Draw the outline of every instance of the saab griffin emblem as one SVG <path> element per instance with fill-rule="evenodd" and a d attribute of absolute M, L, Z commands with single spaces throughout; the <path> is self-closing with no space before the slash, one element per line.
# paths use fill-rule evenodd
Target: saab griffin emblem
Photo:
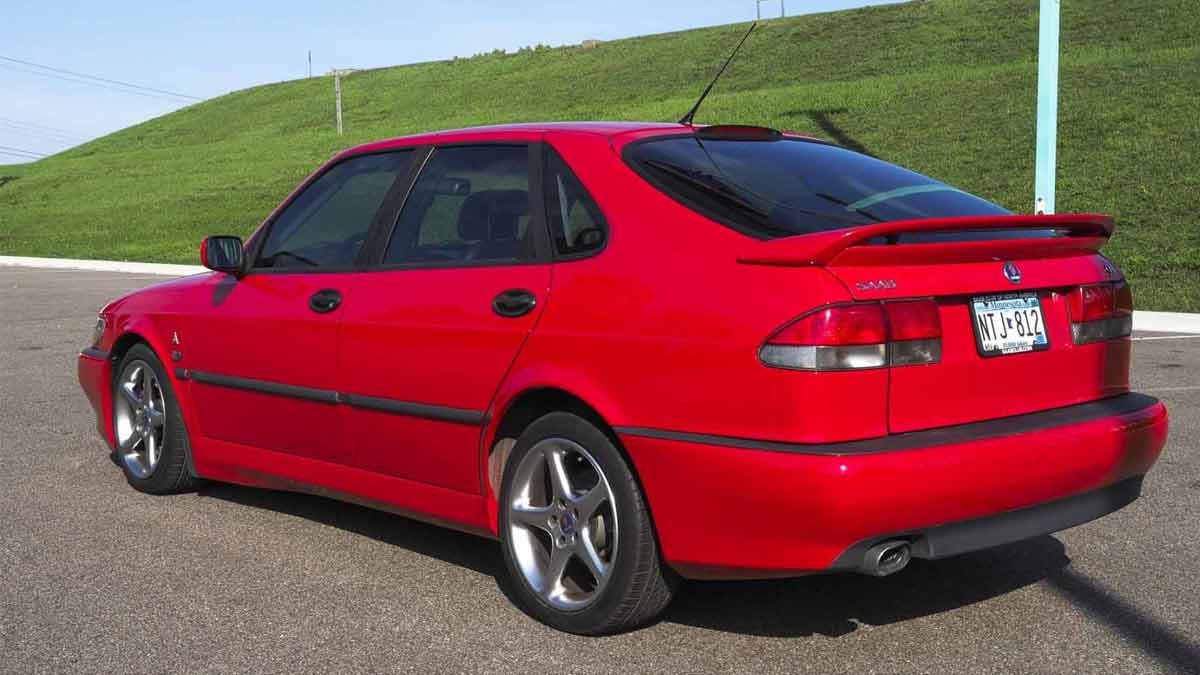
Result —
<path fill-rule="evenodd" d="M 861 291 L 895 289 L 897 285 L 896 281 L 892 279 L 880 279 L 876 280 L 860 281 L 855 284 L 856 288 Z"/>
<path fill-rule="evenodd" d="M 1002 269 L 1004 275 L 1012 284 L 1019 284 L 1022 280 L 1022 275 L 1020 270 L 1013 262 L 1006 262 Z"/>

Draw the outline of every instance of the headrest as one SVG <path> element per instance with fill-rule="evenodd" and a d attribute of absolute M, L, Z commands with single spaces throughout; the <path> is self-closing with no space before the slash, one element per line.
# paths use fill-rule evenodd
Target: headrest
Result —
<path fill-rule="evenodd" d="M 524 190 L 485 190 L 474 193 L 467 197 L 460 212 L 457 225 L 459 236 L 466 241 L 494 241 L 515 239 L 518 233 L 519 219 L 529 213 L 529 199 L 528 192 Z"/>

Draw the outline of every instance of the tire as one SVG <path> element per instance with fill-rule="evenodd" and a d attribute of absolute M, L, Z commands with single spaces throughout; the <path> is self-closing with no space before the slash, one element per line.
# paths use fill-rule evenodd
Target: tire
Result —
<path fill-rule="evenodd" d="M 520 436 L 505 467 L 499 506 L 501 543 L 514 601 L 525 613 L 556 629 L 582 635 L 602 635 L 633 629 L 653 621 L 670 602 L 679 584 L 678 576 L 662 564 L 651 517 L 644 497 L 625 459 L 607 435 L 590 422 L 572 413 L 554 412 L 533 421 Z M 571 498 L 561 500 L 564 483 Z M 567 476 L 565 481 L 554 481 L 554 475 Z"/>
<path fill-rule="evenodd" d="M 162 363 L 146 344 L 137 344 L 128 350 L 119 363 L 112 383 L 114 435 L 118 443 L 113 455 L 131 486 L 141 492 L 152 494 L 168 494 L 192 490 L 200 483 L 191 470 L 189 439 L 175 392 Z"/>

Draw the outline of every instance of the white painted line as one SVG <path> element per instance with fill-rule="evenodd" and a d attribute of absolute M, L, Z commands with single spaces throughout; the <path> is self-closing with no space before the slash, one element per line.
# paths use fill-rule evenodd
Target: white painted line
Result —
<path fill-rule="evenodd" d="M 0 256 L 0 267 L 27 267 L 47 269 L 65 269 L 144 274 L 159 276 L 186 276 L 206 272 L 203 266 L 190 265 L 94 260 L 7 256 Z"/>
<path fill-rule="evenodd" d="M 1145 331 L 1179 333 L 1200 334 L 1200 314 L 1170 312 L 1135 311 L 1133 317 L 1133 329 L 1137 331 Z"/>
<path fill-rule="evenodd" d="M 1132 340 L 1137 341 L 1148 340 L 1146 341 L 1159 340 L 1167 340 L 1190 339 L 1196 339 L 1200 338 L 1200 335 L 1170 335 L 1168 336 L 1153 336 L 1133 337 Z"/>

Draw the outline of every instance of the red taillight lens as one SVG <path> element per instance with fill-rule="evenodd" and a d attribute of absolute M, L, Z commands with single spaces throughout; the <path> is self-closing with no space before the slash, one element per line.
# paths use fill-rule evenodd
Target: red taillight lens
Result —
<path fill-rule="evenodd" d="M 1072 335 L 1075 344 L 1083 344 L 1117 338 L 1127 337 L 1131 334 L 1133 301 L 1131 291 L 1127 284 L 1121 282 L 1117 284 L 1103 284 L 1079 287 L 1067 296 L 1070 308 Z"/>
<path fill-rule="evenodd" d="M 939 362 L 941 358 L 941 328 L 939 308 L 934 300 L 915 300 L 917 301 L 889 302 L 884 304 L 888 322 L 889 336 L 889 364 L 895 366 L 926 364 Z"/>
<path fill-rule="evenodd" d="M 775 344 L 802 345 L 822 345 L 826 346 L 880 344 L 887 341 L 883 312 L 880 306 L 875 304 L 833 306 L 821 309 L 804 316 L 785 327 L 770 338 L 769 342 Z"/>
<path fill-rule="evenodd" d="M 1114 308 L 1114 297 L 1113 286 L 1109 284 L 1085 286 L 1076 289 L 1070 296 L 1071 313 L 1072 321 L 1078 323 L 1107 318 L 1111 316 Z"/>
<path fill-rule="evenodd" d="M 848 304 L 825 307 L 800 317 L 774 334 L 759 351 L 761 362 L 772 367 L 806 370 L 841 370 L 883 367 L 889 365 L 906 365 L 938 362 L 941 354 L 941 330 L 938 306 L 931 300 L 901 302 Z"/>
<path fill-rule="evenodd" d="M 1133 311 L 1133 298 L 1131 289 L 1126 283 L 1122 282 L 1117 285 L 1115 289 L 1114 315 L 1118 316 L 1127 315 L 1131 315 Z"/>
<path fill-rule="evenodd" d="M 921 340 L 939 338 L 942 334 L 938 306 L 934 300 L 917 300 L 919 301 L 889 302 L 884 305 L 887 317 L 890 339 L 894 341 Z"/>

